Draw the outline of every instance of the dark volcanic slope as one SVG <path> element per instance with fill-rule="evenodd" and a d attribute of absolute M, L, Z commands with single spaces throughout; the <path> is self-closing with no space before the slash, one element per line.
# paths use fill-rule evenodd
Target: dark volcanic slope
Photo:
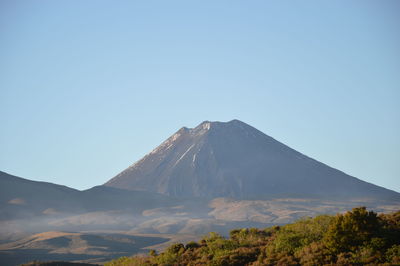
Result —
<path fill-rule="evenodd" d="M 319 196 L 356 198 L 365 197 L 373 197 L 379 199 L 400 199 L 400 194 L 357 179 L 308 157 L 292 149 L 237 119 L 226 123 L 205 121 L 194 129 L 182 128 L 149 154 L 106 183 L 105 186 L 136 190 L 144 190 L 182 197 L 223 197 L 256 198 L 272 196 L 279 194 L 289 196 Z"/>
<path fill-rule="evenodd" d="M 33 181 L 10 175 L 0 171 L 0 220 L 8 220 L 38 216 L 46 216 L 54 214 L 61 214 L 84 213 L 94 211 L 102 211 L 124 209 L 128 209 L 134 213 L 140 213 L 145 209 L 165 206 L 171 203 L 167 196 L 143 191 L 133 191 L 109 187 L 99 186 L 83 191 L 76 190 L 65 186 L 44 182 Z"/>
<path fill-rule="evenodd" d="M 33 181 L 10 175 L 0 171 L 0 220 L 7 219 L 12 219 L 24 217 L 34 216 L 38 214 L 43 214 L 43 212 L 56 210 L 59 211 L 69 212 L 73 210 L 81 210 L 82 208 L 78 198 L 80 191 L 64 186 L 50 183 Z"/>

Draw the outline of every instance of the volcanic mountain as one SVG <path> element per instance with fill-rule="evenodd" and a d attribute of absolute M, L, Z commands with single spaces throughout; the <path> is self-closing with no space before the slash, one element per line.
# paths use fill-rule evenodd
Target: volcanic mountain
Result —
<path fill-rule="evenodd" d="M 55 184 L 30 180 L 11 175 L 0 171 L 0 264 L 17 265 L 36 259 L 41 260 L 59 259 L 64 260 L 81 260 L 97 262 L 123 255 L 129 256 L 136 252 L 143 252 L 142 247 L 161 250 L 163 244 L 196 240 L 211 230 L 227 236 L 233 228 L 266 227 L 285 224 L 304 217 L 342 212 L 361 205 L 377 212 L 389 212 L 398 210 L 400 205 L 400 194 L 365 182 L 325 165 L 292 149 L 237 119 L 226 123 L 205 121 L 193 129 L 182 128 L 146 156 L 112 179 L 104 185 L 81 191 Z"/>
<path fill-rule="evenodd" d="M 159 146 L 144 157 L 106 183 L 105 186 L 125 189 L 150 191 L 177 197 L 199 197 L 208 198 L 223 197 L 257 199 L 280 196 L 295 197 L 362 198 L 390 199 L 399 200 L 400 194 L 395 192 L 360 180 L 306 156 L 296 151 L 249 125 L 237 120 L 233 120 L 229 122 L 212 122 L 206 121 L 192 129 L 183 127 L 165 141 Z"/>

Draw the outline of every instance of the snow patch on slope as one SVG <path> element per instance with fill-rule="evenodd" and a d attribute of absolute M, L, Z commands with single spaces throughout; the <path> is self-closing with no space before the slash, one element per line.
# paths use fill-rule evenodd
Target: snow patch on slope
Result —
<path fill-rule="evenodd" d="M 179 162 L 180 161 L 181 161 L 188 152 L 193 148 L 195 144 L 191 145 L 188 149 L 189 150 L 186 150 L 184 154 L 175 162 L 174 166 L 176 166 Z"/>
<path fill-rule="evenodd" d="M 209 122 L 203 124 L 203 129 L 205 130 L 209 130 L 211 126 L 211 123 Z"/>

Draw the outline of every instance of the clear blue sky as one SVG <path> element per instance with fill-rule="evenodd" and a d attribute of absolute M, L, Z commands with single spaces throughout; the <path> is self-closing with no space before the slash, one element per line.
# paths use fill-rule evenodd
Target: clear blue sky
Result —
<path fill-rule="evenodd" d="M 400 192 L 400 1 L 160 1 L 52 1 L 36 1 L 0 0 L 0 170 L 29 179 L 47 181 L 83 189 L 103 183 L 149 152 L 182 126 L 194 127 L 204 120 L 221 121 L 239 119 L 307 155 L 359 178 Z"/>

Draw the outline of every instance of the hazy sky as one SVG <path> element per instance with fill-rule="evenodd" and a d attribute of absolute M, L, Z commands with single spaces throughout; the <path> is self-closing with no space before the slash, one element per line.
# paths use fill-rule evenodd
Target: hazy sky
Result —
<path fill-rule="evenodd" d="M 242 120 L 298 151 L 359 178 L 400 192 L 400 1 L 203 1 L 36 1 L 0 0 L 0 170 L 29 179 L 47 181 L 83 189 L 103 183 L 149 152 L 182 126 L 194 127 L 204 120 L 219 121 Z"/>

